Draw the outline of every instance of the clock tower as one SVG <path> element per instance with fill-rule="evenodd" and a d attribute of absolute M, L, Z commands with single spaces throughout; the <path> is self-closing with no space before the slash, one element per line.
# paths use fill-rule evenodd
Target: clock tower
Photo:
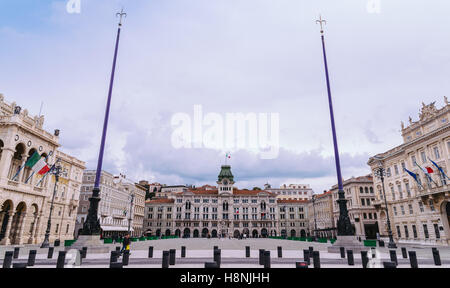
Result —
<path fill-rule="evenodd" d="M 228 193 L 233 194 L 234 177 L 231 171 L 231 166 L 229 165 L 223 165 L 219 174 L 217 183 L 218 185 L 218 191 L 219 195 L 224 193 Z"/>

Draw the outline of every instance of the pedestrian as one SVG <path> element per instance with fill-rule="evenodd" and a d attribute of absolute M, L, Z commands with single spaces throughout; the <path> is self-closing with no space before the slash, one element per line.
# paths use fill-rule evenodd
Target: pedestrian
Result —
<path fill-rule="evenodd" d="M 121 252 L 122 255 L 124 251 L 127 250 L 129 251 L 130 249 L 130 235 L 128 234 L 126 234 L 123 240 Z"/>

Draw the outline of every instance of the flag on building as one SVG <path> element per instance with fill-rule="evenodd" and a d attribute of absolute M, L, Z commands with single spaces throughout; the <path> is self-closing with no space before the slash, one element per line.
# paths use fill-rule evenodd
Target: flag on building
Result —
<path fill-rule="evenodd" d="M 435 182 L 434 181 L 429 173 L 427 169 L 422 168 L 419 164 L 416 163 L 418 162 L 414 162 L 415 165 L 423 171 L 427 178 L 428 182 L 432 182 L 436 184 L 435 185 L 437 186 L 437 183 Z"/>
<path fill-rule="evenodd" d="M 226 153 L 226 158 L 230 159 L 231 157 L 231 153 Z"/>
<path fill-rule="evenodd" d="M 47 173 L 50 169 L 45 161 L 43 157 L 42 157 L 36 152 L 34 152 L 34 153 L 27 161 L 25 165 L 25 167 L 27 167 L 31 168 L 33 172 L 39 174 L 39 175 L 43 175 Z"/>
<path fill-rule="evenodd" d="M 437 168 L 440 172 L 441 173 L 443 178 L 445 178 L 450 179 L 444 172 L 442 168 L 437 165 L 437 163 L 436 163 L 429 158 L 428 158 L 432 163 L 436 168 L 437 166 Z"/>
<path fill-rule="evenodd" d="M 435 171 L 430 167 L 425 167 L 425 169 L 429 172 L 427 173 L 432 173 Z"/>
<path fill-rule="evenodd" d="M 417 175 L 414 173 L 405 168 L 404 169 L 410 176 L 414 178 L 417 183 L 422 187 L 423 187 L 419 181 Z"/>

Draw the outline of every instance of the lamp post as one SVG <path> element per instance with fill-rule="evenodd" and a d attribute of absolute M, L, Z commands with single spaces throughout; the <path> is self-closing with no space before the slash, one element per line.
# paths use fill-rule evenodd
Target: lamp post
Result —
<path fill-rule="evenodd" d="M 54 189 L 52 197 L 50 209 L 49 216 L 47 224 L 47 227 L 44 240 L 40 247 L 41 248 L 48 248 L 49 246 L 49 238 L 51 226 L 51 222 L 52 214 L 54 206 L 54 199 L 56 194 L 58 181 L 59 181 L 59 177 L 61 173 L 62 167 L 59 165 L 51 167 L 53 168 L 51 172 L 55 177 L 55 182 Z"/>
<path fill-rule="evenodd" d="M 317 195 L 312 195 L 313 208 L 314 218 L 314 223 L 315 227 L 314 234 L 314 241 L 316 241 L 317 237 L 317 223 L 316 219 L 315 202 L 316 198 L 315 196 Z"/>
<path fill-rule="evenodd" d="M 133 202 L 134 200 L 135 195 L 133 194 L 131 194 L 130 206 L 130 210 L 128 222 L 128 234 L 130 234 L 132 215 Z"/>
<path fill-rule="evenodd" d="M 388 233 L 389 239 L 388 248 L 397 248 L 397 247 L 393 239 L 393 236 L 391 228 L 389 215 L 387 201 L 385 191 L 384 180 L 384 176 L 388 176 L 389 177 L 390 175 L 385 169 L 383 166 L 383 163 L 381 159 L 377 157 L 373 157 L 378 160 L 379 165 L 377 169 L 375 167 L 374 174 L 381 179 L 382 183 L 382 188 L 383 196 L 385 204 L 386 214 L 388 229 Z"/>
<path fill-rule="evenodd" d="M 118 29 L 115 47 L 115 51 L 114 56 L 111 76 L 107 101 L 102 135 L 99 154 L 97 166 L 95 182 L 91 198 L 89 198 L 90 203 L 87 217 L 80 235 L 100 235 L 101 231 L 100 223 L 98 217 L 98 207 L 100 200 L 100 182 L 104 151 L 109 117 L 110 107 L 111 102 L 115 71 L 117 57 L 119 44 L 120 35 L 122 23 L 122 18 L 127 14 L 122 11 L 115 16 L 120 16 L 120 21 L 118 25 Z"/>
<path fill-rule="evenodd" d="M 355 233 L 351 224 L 346 203 L 345 194 L 343 187 L 341 170 L 337 139 L 334 117 L 329 76 L 325 46 L 323 26 L 327 22 L 321 18 L 315 22 L 320 24 L 321 29 L 320 31 L 321 35 L 323 55 L 325 68 L 326 81 L 328 96 L 329 108 L 331 124 L 333 138 L 335 161 L 337 175 L 338 185 L 338 200 L 337 200 L 339 207 L 339 216 L 337 228 L 338 232 L 338 236 L 354 236 Z"/>

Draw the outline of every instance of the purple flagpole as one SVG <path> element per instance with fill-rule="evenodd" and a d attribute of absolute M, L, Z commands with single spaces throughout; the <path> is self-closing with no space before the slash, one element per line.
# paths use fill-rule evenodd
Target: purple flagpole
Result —
<path fill-rule="evenodd" d="M 90 201 L 90 205 L 86 221 L 84 224 L 83 229 L 81 235 L 101 235 L 101 229 L 100 224 L 98 218 L 98 205 L 100 201 L 99 192 L 100 194 L 100 183 L 102 167 L 106 137 L 109 117 L 112 94 L 115 72 L 119 44 L 122 21 L 123 16 L 127 17 L 123 10 L 119 13 L 117 13 L 117 16 L 120 16 L 120 20 L 117 35 L 112 69 L 107 102 L 104 121 L 103 130 L 99 154 L 97 166 L 95 182 L 93 191 L 92 196 L 89 200 Z"/>
<path fill-rule="evenodd" d="M 349 218 L 348 213 L 345 196 L 345 193 L 343 189 L 343 184 L 340 163 L 335 124 L 331 93 L 327 61 L 325 45 L 323 26 L 327 22 L 321 18 L 315 22 L 319 23 L 321 27 L 321 36 L 325 69 L 327 87 L 329 106 L 331 122 L 333 138 L 334 149 L 336 170 L 338 183 L 338 195 L 339 197 L 337 201 L 339 205 L 339 209 L 340 213 L 337 228 L 338 236 L 350 236 L 354 235 L 354 231 Z"/>

